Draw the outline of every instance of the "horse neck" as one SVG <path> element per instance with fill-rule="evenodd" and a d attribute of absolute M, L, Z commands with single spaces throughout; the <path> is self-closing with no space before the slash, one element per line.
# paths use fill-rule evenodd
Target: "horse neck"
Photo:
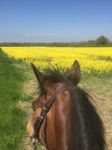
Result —
<path fill-rule="evenodd" d="M 72 139 L 74 139 L 74 131 L 75 123 L 74 125 L 75 114 L 76 114 L 74 109 L 75 107 L 71 100 L 71 98 L 69 92 L 66 91 L 59 94 L 58 95 L 55 102 L 53 106 L 49 112 L 47 118 L 47 138 L 49 150 L 64 150 L 68 149 L 72 150 L 76 149 L 74 147 L 74 143 Z"/>

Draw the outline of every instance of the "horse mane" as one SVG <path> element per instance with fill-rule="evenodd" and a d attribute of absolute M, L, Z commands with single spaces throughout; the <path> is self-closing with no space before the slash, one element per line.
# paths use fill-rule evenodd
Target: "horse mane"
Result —
<path fill-rule="evenodd" d="M 77 123 L 75 124 L 76 128 L 76 134 L 74 138 L 74 139 L 76 142 L 77 148 L 75 149 L 82 150 L 103 150 L 105 149 L 105 145 L 104 130 L 102 121 L 99 115 L 98 114 L 97 110 L 95 107 L 93 99 L 89 94 L 79 87 L 73 84 L 73 81 L 69 81 L 71 80 L 67 79 L 66 74 L 68 70 L 61 70 L 61 71 L 57 68 L 53 68 L 51 69 L 49 68 L 45 70 L 46 75 L 46 79 L 50 81 L 51 82 L 60 82 L 68 84 L 68 85 L 72 90 L 68 92 L 70 92 L 72 101 L 75 103 L 77 115 Z"/>
<path fill-rule="evenodd" d="M 86 92 L 80 88 L 79 87 L 75 87 L 75 92 L 73 94 L 73 98 L 75 101 L 76 106 L 77 110 L 77 114 L 79 118 L 79 124 L 80 128 L 79 132 L 80 131 L 77 136 L 78 136 L 81 143 L 80 148 L 78 149 L 89 150 L 104 150 L 106 145 L 106 144 L 104 136 L 104 129 L 102 121 L 99 115 L 98 114 L 96 107 L 95 109 L 95 104 L 92 97 Z"/>

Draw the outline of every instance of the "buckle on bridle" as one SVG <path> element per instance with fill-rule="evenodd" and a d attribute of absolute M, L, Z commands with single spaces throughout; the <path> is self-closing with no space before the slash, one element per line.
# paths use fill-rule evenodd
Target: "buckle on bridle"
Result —
<path fill-rule="evenodd" d="M 48 110 L 45 106 L 44 107 L 43 105 L 43 109 L 47 114 Z"/>
<path fill-rule="evenodd" d="M 43 122 L 44 118 L 41 114 L 38 118 L 40 119 L 38 120 L 42 120 Z"/>

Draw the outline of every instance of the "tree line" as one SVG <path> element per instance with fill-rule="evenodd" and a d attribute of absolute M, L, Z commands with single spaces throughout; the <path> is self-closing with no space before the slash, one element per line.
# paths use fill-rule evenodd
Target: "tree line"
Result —
<path fill-rule="evenodd" d="M 44 43 L 43 42 L 37 43 L 39 42 L 35 43 L 30 43 L 24 42 L 26 43 L 12 42 L 9 43 L 7 42 L 0 43 L 0 46 L 49 46 L 64 47 L 68 47 L 66 46 L 75 47 L 73 46 L 78 47 L 101 47 L 108 46 L 106 47 L 111 46 L 112 46 L 112 41 L 108 41 L 110 40 L 105 36 L 101 36 L 99 37 L 95 40 L 91 40 L 78 42 L 60 42 Z"/>

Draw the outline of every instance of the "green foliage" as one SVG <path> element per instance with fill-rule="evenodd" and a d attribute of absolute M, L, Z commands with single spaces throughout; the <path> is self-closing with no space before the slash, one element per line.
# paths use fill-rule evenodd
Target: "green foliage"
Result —
<path fill-rule="evenodd" d="M 109 39 L 108 38 L 104 36 L 101 36 L 97 38 L 96 41 L 96 45 L 101 46 L 105 46 L 109 44 Z"/>

